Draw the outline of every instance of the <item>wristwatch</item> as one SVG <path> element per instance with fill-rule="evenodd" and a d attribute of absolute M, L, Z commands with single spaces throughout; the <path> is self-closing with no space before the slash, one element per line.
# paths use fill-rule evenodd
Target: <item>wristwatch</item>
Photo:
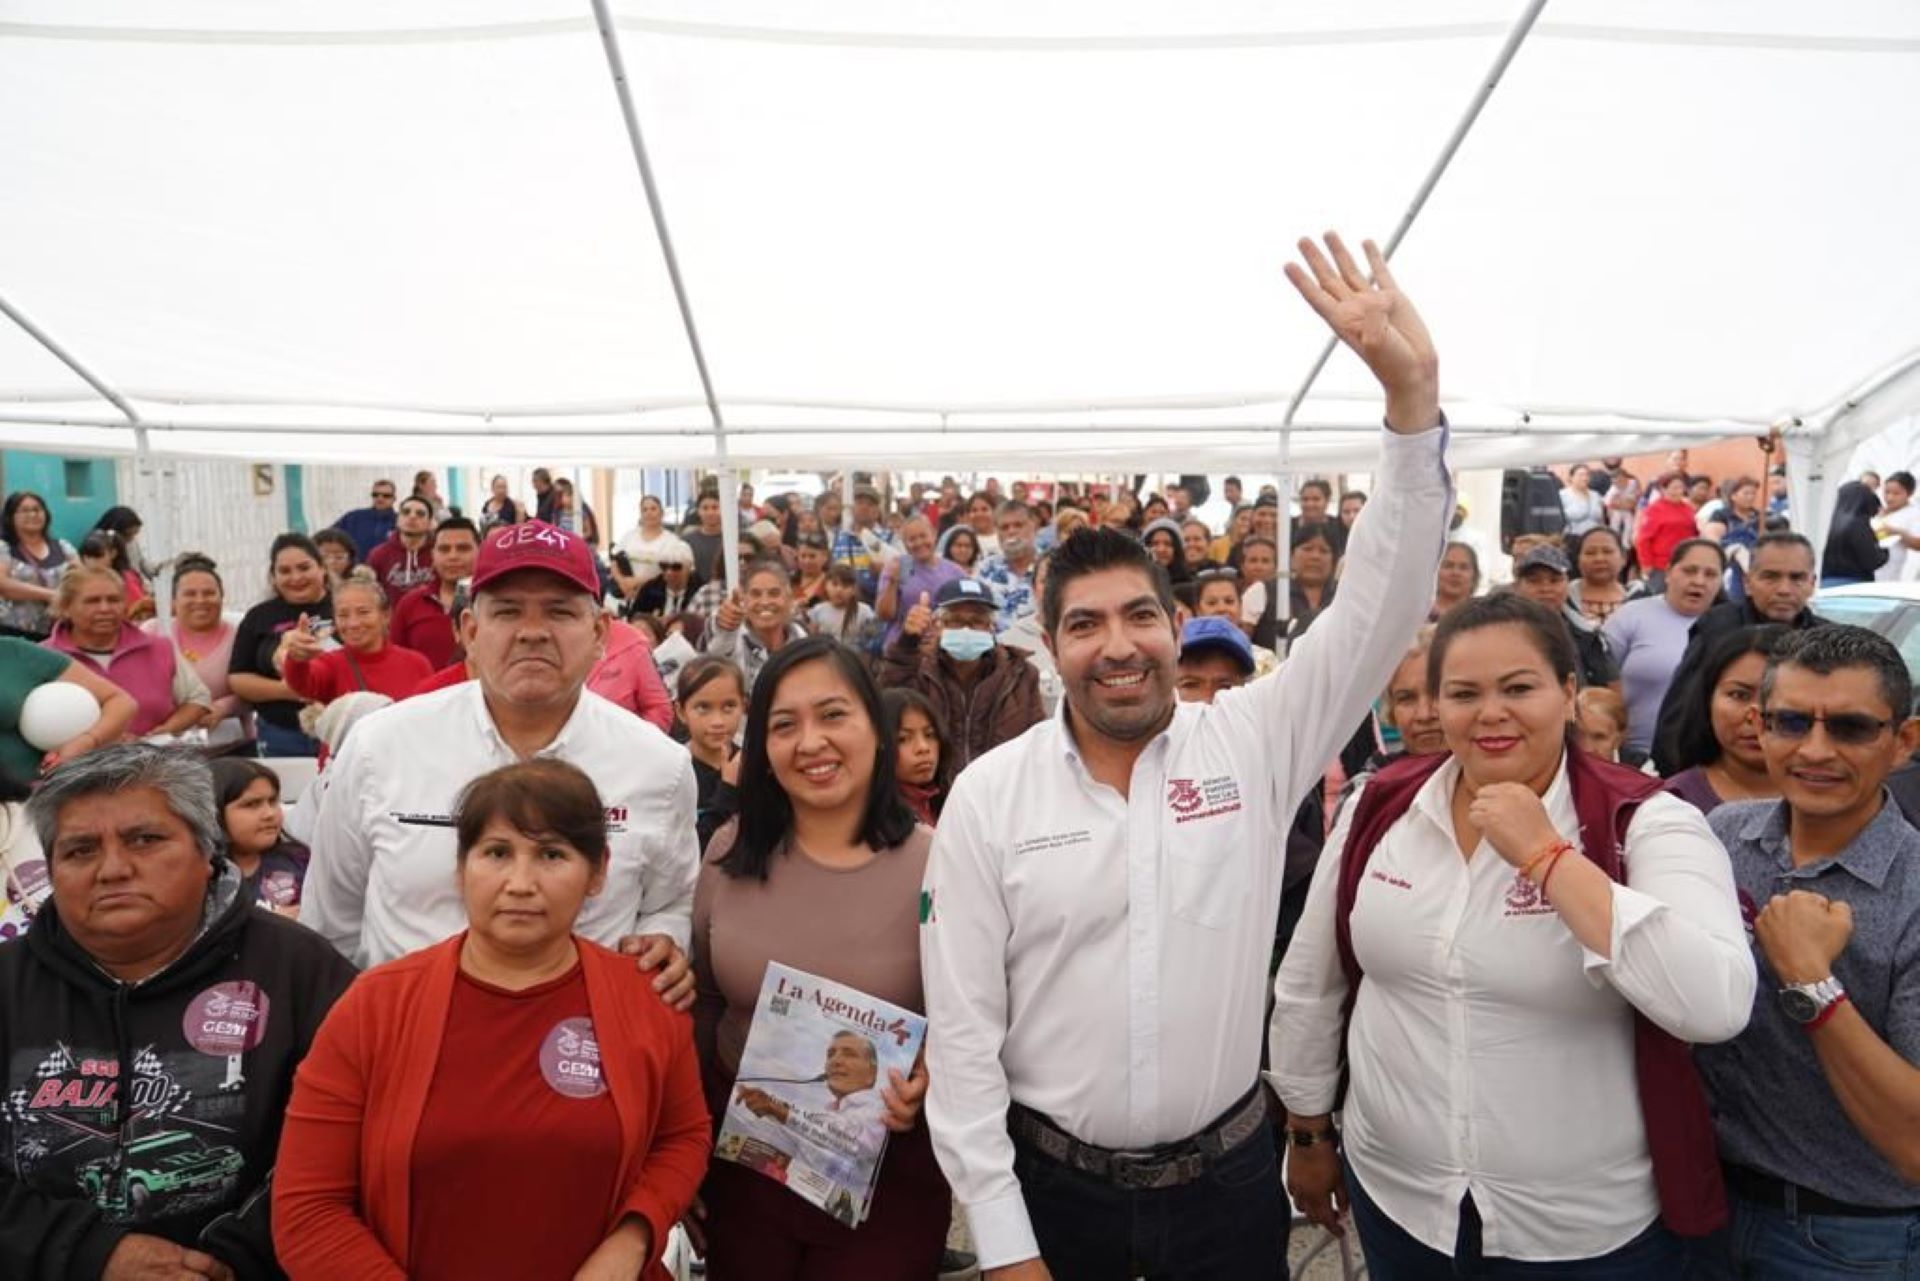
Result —
<path fill-rule="evenodd" d="M 1336 1142 L 1338 1137 L 1337 1131 L 1331 1126 L 1318 1129 L 1310 1129 L 1290 1127 L 1286 1130 L 1289 1145 L 1296 1148 L 1303 1148 Z"/>
<path fill-rule="evenodd" d="M 1816 982 L 1786 985 L 1779 990 L 1778 998 L 1784 1012 L 1797 1023 L 1808 1025 L 1819 1021 L 1826 1012 L 1847 995 L 1838 979 L 1831 975 Z"/>

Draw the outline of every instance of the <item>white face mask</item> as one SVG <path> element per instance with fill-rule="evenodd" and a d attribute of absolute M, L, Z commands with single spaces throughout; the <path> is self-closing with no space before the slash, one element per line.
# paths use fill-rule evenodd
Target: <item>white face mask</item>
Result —
<path fill-rule="evenodd" d="M 981 658 L 991 651 L 994 645 L 994 639 L 991 633 L 970 628 L 946 628 L 941 633 L 939 643 L 941 650 L 958 661 L 973 661 Z"/>

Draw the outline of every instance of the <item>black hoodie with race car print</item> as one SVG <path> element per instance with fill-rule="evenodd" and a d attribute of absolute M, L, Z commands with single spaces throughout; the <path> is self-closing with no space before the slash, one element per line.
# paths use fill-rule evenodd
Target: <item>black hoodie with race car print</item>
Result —
<path fill-rule="evenodd" d="M 0 945 L 0 1276 L 22 1279 L 97 1278 L 123 1235 L 147 1233 L 213 1254 L 243 1278 L 280 1276 L 271 1242 L 267 1188 L 295 1071 L 325 1015 L 355 976 L 352 966 L 317 934 L 249 903 L 235 867 L 221 859 L 210 883 L 203 930 L 182 956 L 141 983 L 123 984 L 101 969 L 62 927 L 53 900 L 47 901 L 25 937 Z"/>

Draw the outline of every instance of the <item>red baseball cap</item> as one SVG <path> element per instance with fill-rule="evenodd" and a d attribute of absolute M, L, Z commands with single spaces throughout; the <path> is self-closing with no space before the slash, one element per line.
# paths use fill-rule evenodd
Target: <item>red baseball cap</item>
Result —
<path fill-rule="evenodd" d="M 584 539 L 542 521 L 533 520 L 518 524 L 502 526 L 489 532 L 482 541 L 469 587 L 476 594 L 497 578 L 522 570 L 544 570 L 597 598 L 601 595 L 601 581 L 592 551 Z"/>

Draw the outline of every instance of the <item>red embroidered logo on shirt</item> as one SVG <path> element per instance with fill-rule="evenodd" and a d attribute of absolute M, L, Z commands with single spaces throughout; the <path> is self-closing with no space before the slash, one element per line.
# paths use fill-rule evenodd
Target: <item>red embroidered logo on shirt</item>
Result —
<path fill-rule="evenodd" d="M 1184 779 L 1169 780 L 1169 805 L 1176 815 L 1175 822 L 1181 824 L 1236 812 L 1242 808 L 1237 780 L 1229 774 L 1196 781 Z"/>
<path fill-rule="evenodd" d="M 1554 909 L 1544 898 L 1539 889 L 1532 881 L 1516 871 L 1513 883 L 1509 887 L 1505 897 L 1506 908 L 1504 916 L 1543 915 L 1552 914 Z"/>
<path fill-rule="evenodd" d="M 1382 882 L 1396 888 L 1411 889 L 1411 883 L 1403 878 L 1388 874 L 1378 869 L 1370 869 L 1368 874 L 1370 879 Z"/>
<path fill-rule="evenodd" d="M 1170 779 L 1169 784 L 1168 802 L 1171 809 L 1178 814 L 1188 814 L 1199 808 L 1205 801 L 1195 781 L 1191 779 Z"/>

